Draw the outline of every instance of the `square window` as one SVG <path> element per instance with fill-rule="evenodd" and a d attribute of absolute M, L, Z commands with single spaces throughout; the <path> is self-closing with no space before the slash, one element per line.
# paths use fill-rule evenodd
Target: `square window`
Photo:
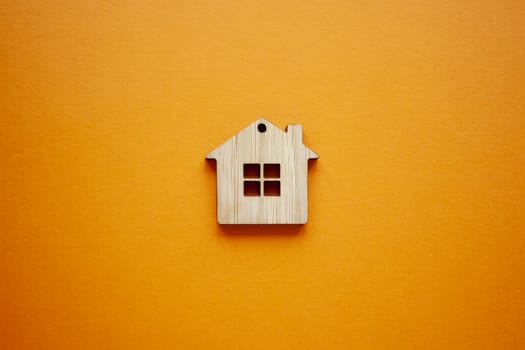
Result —
<path fill-rule="evenodd" d="M 246 178 L 260 178 L 260 164 L 250 163 L 243 165 L 243 177 Z"/>
<path fill-rule="evenodd" d="M 260 181 L 244 181 L 244 195 L 247 196 L 260 196 L 261 194 L 261 186 Z"/>
<path fill-rule="evenodd" d="M 264 196 L 280 196 L 280 181 L 264 181 Z"/>
<path fill-rule="evenodd" d="M 280 178 L 280 164 L 264 164 L 264 178 Z"/>

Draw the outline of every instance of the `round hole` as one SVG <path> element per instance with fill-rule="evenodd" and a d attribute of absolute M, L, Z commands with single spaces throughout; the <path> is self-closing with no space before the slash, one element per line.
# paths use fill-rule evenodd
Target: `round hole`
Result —
<path fill-rule="evenodd" d="M 263 133 L 266 132 L 267 128 L 266 125 L 261 123 L 262 124 L 258 124 L 257 128 L 259 132 Z"/>

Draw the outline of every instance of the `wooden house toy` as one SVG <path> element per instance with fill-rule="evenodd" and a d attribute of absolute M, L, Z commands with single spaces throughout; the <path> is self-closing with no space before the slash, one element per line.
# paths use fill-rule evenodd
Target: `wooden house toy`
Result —
<path fill-rule="evenodd" d="M 215 159 L 217 163 L 217 220 L 219 224 L 305 224 L 308 219 L 308 159 L 318 159 L 317 154 L 302 143 L 302 125 L 296 124 L 287 125 L 285 133 L 266 119 L 260 118 L 255 121 L 208 154 L 205 159 Z"/>

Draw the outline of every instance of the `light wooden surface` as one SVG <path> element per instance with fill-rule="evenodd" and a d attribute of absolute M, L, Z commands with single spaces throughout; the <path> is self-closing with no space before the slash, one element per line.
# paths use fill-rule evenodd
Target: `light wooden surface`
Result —
<path fill-rule="evenodd" d="M 217 159 L 217 221 L 221 224 L 305 224 L 308 219 L 308 159 L 318 159 L 317 154 L 303 144 L 302 139 L 302 126 L 297 124 L 288 125 L 285 132 L 265 119 L 260 118 L 208 154 L 206 159 Z M 280 173 L 278 178 L 270 177 L 265 174 L 265 164 L 279 165 Z M 251 164 L 259 169 L 259 174 L 249 174 L 256 177 L 249 177 L 243 170 L 245 164 Z M 278 183 L 281 193 L 268 195 L 267 188 Z M 259 193 L 245 193 L 245 186 L 259 187 Z"/>

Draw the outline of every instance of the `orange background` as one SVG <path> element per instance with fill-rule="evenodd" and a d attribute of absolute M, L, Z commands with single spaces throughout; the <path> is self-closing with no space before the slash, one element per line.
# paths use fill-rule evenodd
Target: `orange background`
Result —
<path fill-rule="evenodd" d="M 282 1 L 149 1 L 145 2 L 5 1 L 0 8 L 1 81 L 0 167 L 0 340 L 2 349 L 348 349 L 429 348 L 512 349 L 525 347 L 525 9 L 523 1 Z M 261 115 L 283 128 L 288 123 L 303 123 L 305 143 L 322 156 L 310 169 L 310 222 L 303 227 L 219 227 L 215 221 L 215 174 L 213 164 L 204 162 L 204 155 Z"/>

